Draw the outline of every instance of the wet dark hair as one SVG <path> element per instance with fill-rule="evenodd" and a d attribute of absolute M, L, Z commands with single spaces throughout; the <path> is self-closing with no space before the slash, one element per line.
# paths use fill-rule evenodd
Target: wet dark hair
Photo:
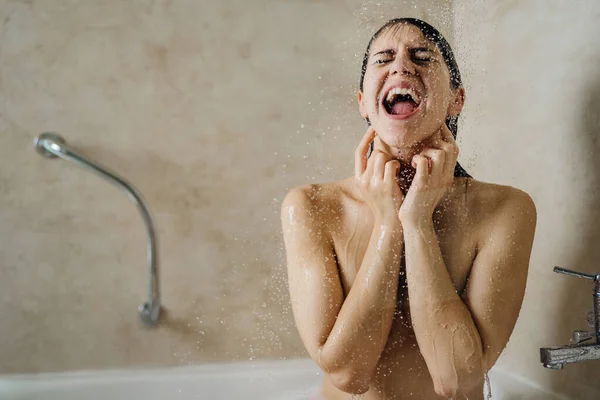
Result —
<path fill-rule="evenodd" d="M 450 84 L 453 89 L 457 89 L 463 86 L 459 69 L 452 50 L 449 44 L 442 34 L 435 28 L 426 22 L 415 18 L 396 18 L 388 21 L 372 36 L 368 44 L 363 58 L 362 65 L 359 88 L 363 92 L 363 84 L 372 45 L 375 40 L 383 33 L 392 28 L 403 24 L 407 24 L 415 26 L 421 31 L 424 37 L 436 45 L 443 57 L 450 73 Z M 457 126 L 458 116 L 446 116 L 446 123 L 455 140 L 457 136 Z M 454 177 L 472 177 L 462 167 L 457 161 L 454 173 Z M 370 122 L 367 117 L 367 122 L 370 126 Z M 371 148 L 373 150 L 373 143 Z"/>

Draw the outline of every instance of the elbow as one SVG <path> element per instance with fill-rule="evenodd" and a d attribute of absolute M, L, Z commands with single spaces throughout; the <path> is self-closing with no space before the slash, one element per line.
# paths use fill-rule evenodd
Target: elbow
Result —
<path fill-rule="evenodd" d="M 347 369 L 338 371 L 327 374 L 329 379 L 334 386 L 345 393 L 357 395 L 366 393 L 369 389 L 369 379 L 365 376 L 361 374 L 353 372 Z"/>
<path fill-rule="evenodd" d="M 462 391 L 459 386 L 457 382 L 448 383 L 444 383 L 439 380 L 438 379 L 434 385 L 435 393 L 439 396 L 444 398 L 451 399 L 455 399 Z"/>
<path fill-rule="evenodd" d="M 437 395 L 441 397 L 454 399 L 455 398 L 462 398 L 461 396 L 467 396 L 481 384 L 484 379 L 484 369 L 473 368 L 469 370 L 457 371 L 456 374 L 448 374 L 445 376 L 440 376 L 434 377 L 434 389 Z"/>
<path fill-rule="evenodd" d="M 444 398 L 453 399 L 462 398 L 467 396 L 483 381 L 484 377 L 475 375 L 461 381 L 445 381 L 437 380 L 434 385 L 434 389 L 437 395 Z"/>
<path fill-rule="evenodd" d="M 341 391 L 349 394 L 360 395 L 365 393 L 369 390 L 371 378 L 375 368 L 370 368 L 364 363 L 358 363 L 339 358 L 334 359 L 323 354 L 319 359 L 319 365 L 330 381 L 335 387 Z"/>
<path fill-rule="evenodd" d="M 461 398 L 468 395 L 475 387 L 467 382 L 445 382 L 438 381 L 434 386 L 435 393 L 439 396 L 445 398 L 450 399 L 454 399 Z"/>

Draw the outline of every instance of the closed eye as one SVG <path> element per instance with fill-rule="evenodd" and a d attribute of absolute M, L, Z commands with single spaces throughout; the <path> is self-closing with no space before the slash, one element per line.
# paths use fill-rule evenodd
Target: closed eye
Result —
<path fill-rule="evenodd" d="M 427 55 L 421 55 L 417 56 L 412 56 L 413 61 L 419 63 L 423 63 L 428 62 L 432 60 L 432 58 Z M 375 65 L 382 64 L 393 61 L 393 58 L 387 59 L 380 58 L 382 59 L 377 59 L 373 61 L 374 66 Z"/>
<path fill-rule="evenodd" d="M 417 63 L 418 62 L 422 63 L 431 61 L 431 58 L 427 57 L 423 58 L 418 57 L 414 57 L 414 59 Z"/>
<path fill-rule="evenodd" d="M 375 64 L 381 64 L 392 61 L 392 59 L 377 59 L 372 63 Z"/>
<path fill-rule="evenodd" d="M 395 51 L 391 49 L 387 49 L 389 50 L 384 50 L 377 53 L 372 57 L 375 59 L 372 64 L 382 64 L 387 62 L 392 61 L 395 55 Z"/>
<path fill-rule="evenodd" d="M 409 50 L 410 56 L 414 63 L 426 63 L 432 61 L 435 54 L 431 49 L 424 47 L 420 47 L 418 48 L 414 48 Z M 374 58 L 373 65 L 379 65 L 393 61 L 397 53 L 393 50 L 385 50 L 375 54 L 373 57 Z"/>
<path fill-rule="evenodd" d="M 414 60 L 424 62 L 431 61 L 432 59 L 432 55 L 434 54 L 430 49 L 426 48 L 415 48 L 410 51 L 411 55 L 411 56 Z"/>

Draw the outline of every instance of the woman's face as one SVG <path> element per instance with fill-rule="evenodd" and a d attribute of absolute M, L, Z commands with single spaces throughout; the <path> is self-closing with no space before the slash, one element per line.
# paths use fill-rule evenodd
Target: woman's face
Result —
<path fill-rule="evenodd" d="M 362 89 L 358 94 L 359 107 L 362 117 L 368 119 L 382 141 L 393 148 L 403 148 L 417 144 L 429 137 L 437 131 L 448 115 L 457 115 L 461 110 L 464 103 L 464 88 L 450 89 L 450 73 L 443 57 L 435 44 L 426 39 L 418 28 L 409 24 L 402 24 L 387 29 L 373 42 L 370 50 Z"/>

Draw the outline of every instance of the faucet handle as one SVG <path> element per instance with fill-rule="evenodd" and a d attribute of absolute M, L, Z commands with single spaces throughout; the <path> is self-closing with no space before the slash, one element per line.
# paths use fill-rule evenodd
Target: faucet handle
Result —
<path fill-rule="evenodd" d="M 596 335 L 592 332 L 582 331 L 578 330 L 573 332 L 572 342 L 576 343 L 574 344 L 579 344 L 590 339 L 594 338 Z"/>
<path fill-rule="evenodd" d="M 554 268 L 554 272 L 561 273 L 566 275 L 578 277 L 592 280 L 597 281 L 595 280 L 600 280 L 600 274 L 594 275 L 570 270 L 555 266 Z"/>

